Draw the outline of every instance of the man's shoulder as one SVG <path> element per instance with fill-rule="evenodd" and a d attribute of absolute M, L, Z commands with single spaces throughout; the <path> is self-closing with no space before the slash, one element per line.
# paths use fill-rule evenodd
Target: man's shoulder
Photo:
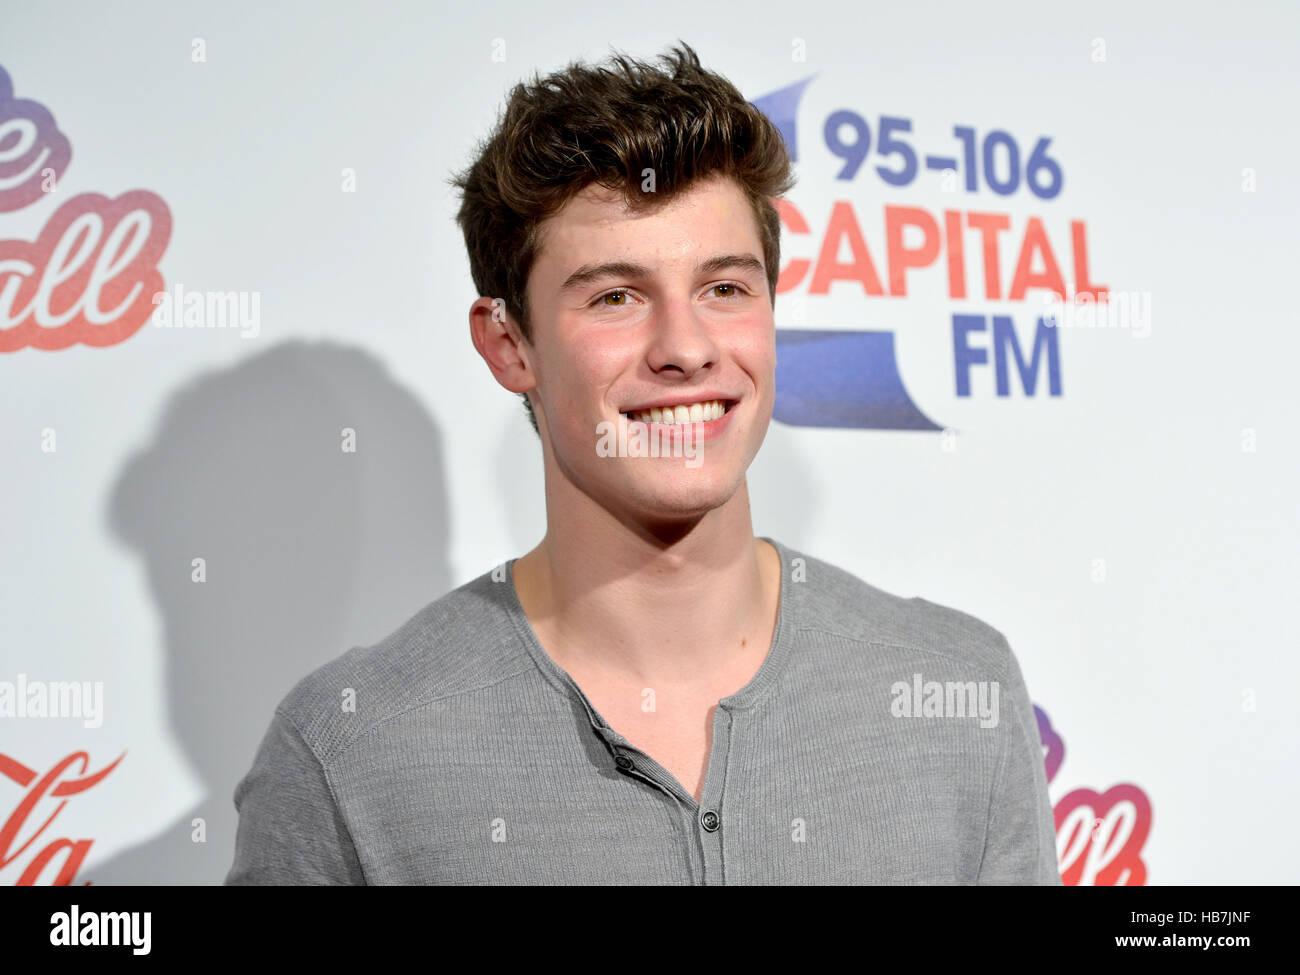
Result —
<path fill-rule="evenodd" d="M 807 554 L 790 550 L 791 565 L 785 567 L 785 582 L 794 587 L 801 601 L 799 627 L 836 635 L 861 643 L 891 646 L 960 660 L 1008 676 L 1014 659 L 1005 635 L 991 624 L 968 612 L 916 596 L 901 596 L 874 585 L 843 568 Z"/>
<path fill-rule="evenodd" d="M 430 602 L 385 638 L 367 646 L 355 646 L 302 677 L 275 709 L 291 721 L 324 762 L 375 727 L 406 711 L 487 687 L 532 667 L 508 607 L 508 577 L 495 571 L 480 576 Z"/>

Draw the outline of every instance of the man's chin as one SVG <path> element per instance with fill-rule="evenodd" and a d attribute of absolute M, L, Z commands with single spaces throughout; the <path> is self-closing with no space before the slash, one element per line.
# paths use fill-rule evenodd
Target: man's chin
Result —
<path fill-rule="evenodd" d="M 641 481 L 627 487 L 621 496 L 622 506 L 635 514 L 638 520 L 653 520 L 668 523 L 691 522 L 726 504 L 735 496 L 739 483 L 718 484 L 709 478 L 677 478 L 664 478 L 656 483 Z"/>

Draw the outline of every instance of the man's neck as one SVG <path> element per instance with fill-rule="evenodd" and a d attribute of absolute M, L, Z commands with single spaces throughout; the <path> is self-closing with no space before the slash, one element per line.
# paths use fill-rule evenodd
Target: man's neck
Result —
<path fill-rule="evenodd" d="M 651 686 L 712 687 L 723 684 L 733 691 L 744 685 L 768 653 L 775 625 L 781 573 L 779 556 L 771 545 L 753 537 L 746 486 L 742 486 L 725 506 L 710 512 L 688 532 L 668 543 L 610 519 L 565 519 L 563 530 L 549 530 L 540 544 L 513 564 L 514 583 L 523 609 L 548 654 L 569 673 L 599 674 L 602 679 Z"/>

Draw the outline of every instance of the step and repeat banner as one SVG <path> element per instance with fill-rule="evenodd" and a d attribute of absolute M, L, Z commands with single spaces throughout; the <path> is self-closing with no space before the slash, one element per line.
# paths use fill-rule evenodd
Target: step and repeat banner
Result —
<path fill-rule="evenodd" d="M 714 14 L 687 3 L 597 10 L 561 20 L 538 4 L 7 4 L 0 12 L 0 573 L 0 882 L 7 884 L 219 884 L 234 857 L 234 792 L 280 699 L 304 674 L 353 646 L 376 642 L 437 596 L 534 546 L 544 531 L 540 449 L 516 398 L 496 385 L 468 340 L 472 285 L 448 177 L 467 163 L 515 82 L 616 51 L 651 59 L 683 39 L 768 115 L 786 138 L 799 181 L 784 200 L 775 417 L 749 478 L 756 529 L 901 596 L 918 596 L 971 613 L 1007 634 L 1032 694 L 1055 815 L 1061 876 L 1071 885 L 1296 883 L 1300 845 L 1286 817 L 1297 804 L 1297 572 L 1296 333 L 1286 316 L 1299 256 L 1297 7 L 1090 4 L 1084 12 L 1031 3 L 877 8 L 842 2 L 787 6 L 764 1 Z"/>

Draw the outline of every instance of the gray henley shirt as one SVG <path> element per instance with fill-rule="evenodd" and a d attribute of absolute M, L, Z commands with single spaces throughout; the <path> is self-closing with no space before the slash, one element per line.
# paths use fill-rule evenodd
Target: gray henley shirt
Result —
<path fill-rule="evenodd" d="M 701 802 L 651 757 L 612 729 L 537 640 L 514 591 L 513 560 L 436 599 L 379 644 L 350 650 L 302 679 L 278 706 L 250 769 L 233 792 L 240 821 L 228 884 L 1038 884 L 1059 885 L 1053 816 L 1033 708 L 1016 658 L 1002 633 L 971 615 L 921 599 L 888 594 L 835 567 L 768 539 L 780 552 L 783 568 L 777 623 L 769 653 L 747 686 L 718 702 Z"/>

